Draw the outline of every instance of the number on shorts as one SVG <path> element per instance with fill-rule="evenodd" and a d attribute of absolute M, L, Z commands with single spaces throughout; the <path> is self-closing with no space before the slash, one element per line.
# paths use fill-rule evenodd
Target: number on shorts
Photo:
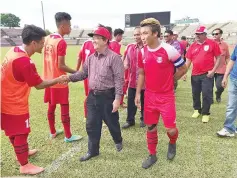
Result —
<path fill-rule="evenodd" d="M 29 120 L 28 118 L 25 122 L 26 124 L 26 128 L 29 128 Z"/>

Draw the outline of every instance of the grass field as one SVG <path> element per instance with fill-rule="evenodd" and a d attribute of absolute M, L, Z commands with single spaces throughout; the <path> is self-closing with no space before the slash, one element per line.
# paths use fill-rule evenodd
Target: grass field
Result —
<path fill-rule="evenodd" d="M 134 178 L 143 178 L 147 177 L 154 178 L 218 178 L 237 178 L 237 137 L 230 139 L 221 139 L 216 136 L 216 132 L 222 128 L 225 117 L 225 113 L 227 100 L 227 90 L 223 96 L 222 104 L 214 104 L 211 109 L 211 121 L 207 124 L 203 124 L 200 119 L 193 119 L 189 116 L 193 113 L 190 82 L 190 76 L 186 82 L 180 81 L 176 94 L 177 96 L 177 123 L 180 130 L 180 135 L 177 144 L 177 154 L 175 159 L 171 162 L 166 159 L 168 139 L 162 124 L 164 123 L 160 122 L 159 129 L 158 162 L 151 169 L 145 170 L 140 167 L 143 160 L 148 154 L 146 144 L 145 134 L 146 129 L 139 128 L 139 121 L 136 126 L 128 130 L 123 130 L 122 133 L 124 140 L 124 150 L 117 154 L 111 137 L 106 127 L 103 128 L 101 143 L 100 156 L 87 162 L 79 163 L 79 157 L 87 152 L 87 136 L 83 119 L 83 106 L 84 96 L 83 83 L 70 84 L 70 105 L 71 125 L 73 133 L 84 136 L 83 140 L 76 143 L 64 143 L 62 134 L 54 140 L 49 140 L 49 130 L 46 117 L 47 109 L 47 105 L 43 103 L 43 90 L 39 91 L 33 88 L 30 97 L 31 133 L 29 137 L 29 142 L 30 148 L 36 148 L 40 150 L 38 154 L 30 158 L 30 162 L 39 166 L 46 167 L 46 171 L 36 177 L 59 178 L 77 178 L 81 177 L 86 178 L 103 177 L 114 178 L 123 177 Z M 9 142 L 8 138 L 1 131 L 1 176 L 19 176 L 19 167 L 16 163 L 13 149 Z M 76 58 L 79 47 L 68 47 L 67 56 L 67 64 L 75 69 L 76 63 Z M 36 65 L 39 73 L 41 73 L 42 65 L 42 57 L 35 54 L 32 58 Z M 120 123 L 124 125 L 126 117 L 126 110 L 120 110 Z M 57 128 L 62 128 L 58 107 L 57 109 Z M 2 53 L 1 60 L 8 49 L 9 48 L 1 48 Z"/>

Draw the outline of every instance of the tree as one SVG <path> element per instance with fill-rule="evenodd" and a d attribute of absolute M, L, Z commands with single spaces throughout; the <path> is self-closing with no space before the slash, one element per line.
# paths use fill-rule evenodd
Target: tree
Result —
<path fill-rule="evenodd" d="M 20 25 L 20 21 L 21 19 L 15 15 L 10 13 L 1 13 L 1 26 L 8 27 L 19 27 Z"/>

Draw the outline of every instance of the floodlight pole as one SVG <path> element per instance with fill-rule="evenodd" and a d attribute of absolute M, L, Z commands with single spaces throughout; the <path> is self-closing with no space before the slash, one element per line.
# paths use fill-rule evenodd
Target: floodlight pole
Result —
<path fill-rule="evenodd" d="M 45 31 L 45 25 L 44 14 L 43 1 L 41 1 L 42 14 L 43 22 L 43 26 Z"/>

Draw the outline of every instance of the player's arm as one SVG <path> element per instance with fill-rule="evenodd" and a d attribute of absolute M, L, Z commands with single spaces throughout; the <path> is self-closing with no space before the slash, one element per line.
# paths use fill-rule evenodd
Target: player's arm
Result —
<path fill-rule="evenodd" d="M 145 80 L 145 76 L 144 67 L 142 54 L 140 51 L 138 54 L 138 65 L 139 69 L 138 78 L 136 91 L 135 104 L 138 108 L 141 108 L 141 100 L 140 102 L 141 91 L 144 85 Z"/>
<path fill-rule="evenodd" d="M 65 41 L 63 40 L 61 40 L 58 45 L 58 68 L 62 71 L 69 73 L 74 73 L 77 71 L 73 69 L 72 69 L 65 64 L 65 60 L 67 45 Z"/>
<path fill-rule="evenodd" d="M 187 65 L 186 67 L 185 62 L 180 53 L 173 47 L 172 46 L 169 50 L 168 57 L 169 55 L 169 60 L 173 63 L 176 69 L 176 71 L 174 77 L 175 80 L 178 80 L 187 73 Z"/>
<path fill-rule="evenodd" d="M 33 62 L 31 60 L 30 62 L 28 58 L 24 59 L 25 58 L 21 59 L 21 64 L 23 64 L 23 66 L 16 68 L 18 67 L 14 67 L 17 71 L 18 69 L 20 73 L 29 87 L 34 87 L 39 90 L 39 89 L 43 89 L 54 85 L 58 83 L 62 83 L 62 82 L 66 81 L 66 77 L 65 76 L 61 76 L 58 78 L 57 78 L 50 80 L 42 80 L 38 73 L 36 68 Z"/>
<path fill-rule="evenodd" d="M 69 73 L 74 73 L 77 71 L 73 69 L 72 69 L 65 64 L 65 56 L 58 56 L 58 68 L 62 71 Z"/>
<path fill-rule="evenodd" d="M 228 77 L 237 59 L 237 44 L 235 48 L 235 49 L 232 54 L 231 59 L 228 64 L 226 68 L 226 70 L 223 78 L 222 85 L 225 89 L 226 85 L 227 87 Z"/>

